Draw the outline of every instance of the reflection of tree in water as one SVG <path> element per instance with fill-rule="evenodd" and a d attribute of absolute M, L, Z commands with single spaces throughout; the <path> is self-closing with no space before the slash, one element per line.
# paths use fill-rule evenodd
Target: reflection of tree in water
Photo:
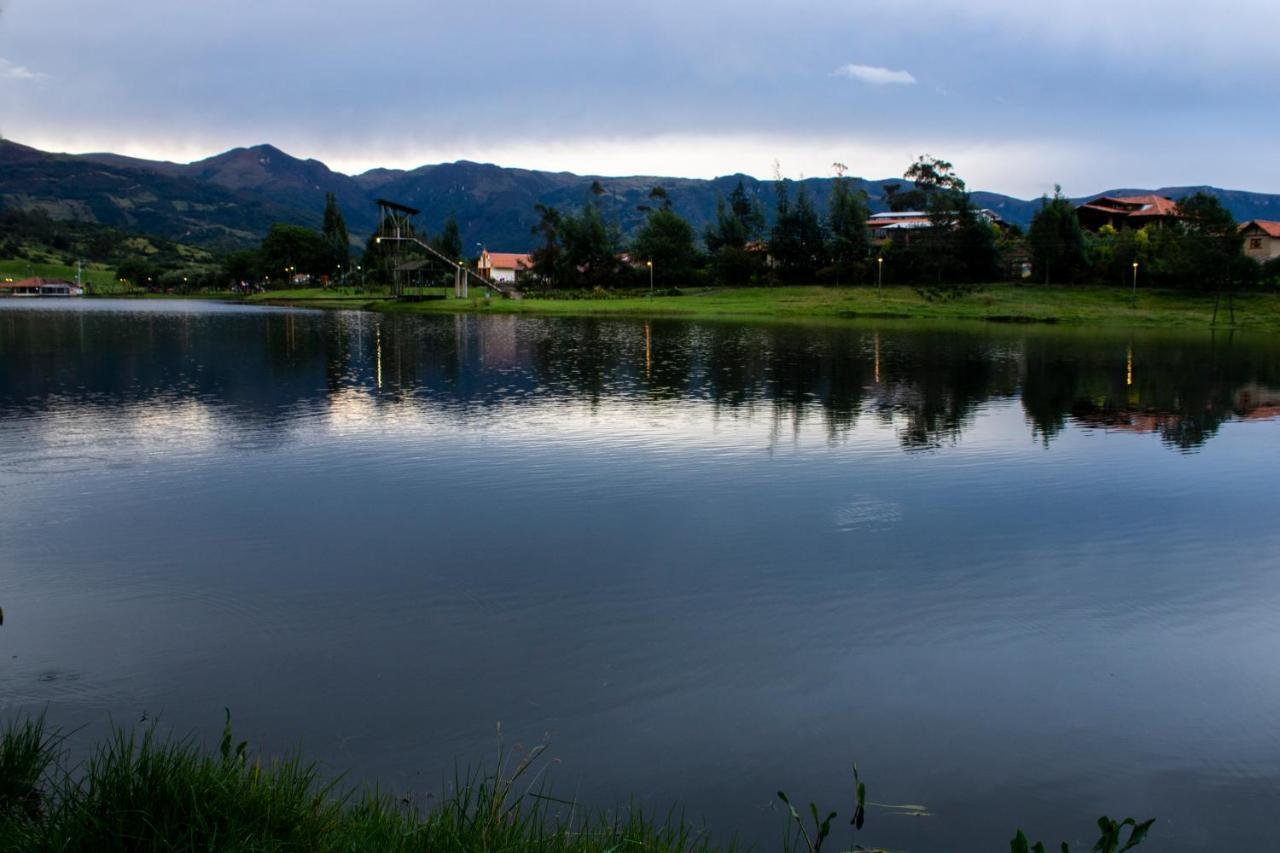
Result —
<path fill-rule="evenodd" d="M 65 405 L 107 411 L 194 400 L 215 410 L 230 431 L 287 435 L 288 424 L 311 409 L 321 413 L 341 396 L 362 395 L 377 409 L 409 406 L 468 417 L 508 407 L 632 405 L 707 403 L 716 414 L 747 418 L 767 415 L 774 434 L 814 421 L 823 424 L 830 442 L 843 441 L 864 418 L 896 429 L 904 449 L 937 448 L 962 436 L 984 406 L 1020 397 L 1032 434 L 1049 443 L 1072 421 L 1082 426 L 1156 433 L 1172 447 L 1200 447 L 1226 420 L 1280 415 L 1280 348 L 1259 342 L 1211 336 L 1117 338 L 1056 330 L 947 332 L 924 328 L 878 332 L 861 328 L 456 316 L 424 317 L 346 313 L 269 312 L 197 314 L 3 311 L 0 315 L 0 415 Z"/>
<path fill-rule="evenodd" d="M 1165 444 L 1188 451 L 1202 446 L 1228 420 L 1276 417 L 1280 383 L 1280 360 L 1274 347 L 1247 346 L 1227 333 L 1193 338 L 1146 337 L 1138 341 L 1093 342 L 1089 348 L 1070 338 L 1028 339 L 1026 372 L 1022 398 L 1029 422 L 1046 443 L 1062 430 L 1067 416 L 1081 426 L 1157 434 Z"/>
<path fill-rule="evenodd" d="M 883 405 L 905 418 L 905 425 L 900 432 L 902 444 L 909 449 L 937 448 L 945 441 L 955 441 L 969 425 L 976 411 L 988 402 L 1013 397 L 1018 385 L 1019 358 L 1008 346 L 983 336 L 968 334 L 940 333 L 915 335 L 905 340 L 905 345 L 890 348 L 891 359 L 881 368 L 882 380 L 890 392 Z"/>

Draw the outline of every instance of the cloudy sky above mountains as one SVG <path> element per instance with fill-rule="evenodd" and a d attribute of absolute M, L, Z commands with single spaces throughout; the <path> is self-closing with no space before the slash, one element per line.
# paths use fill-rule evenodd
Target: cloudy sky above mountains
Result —
<path fill-rule="evenodd" d="M 223 0 L 201 3 L 166 0 L 0 0 L 0 134 L 46 150 L 114 152 L 184 161 L 263 141 L 346 172 L 464 159 L 583 173 L 712 176 L 740 171 L 768 178 L 776 160 L 787 177 L 830 175 L 834 160 L 870 179 L 898 175 L 915 156 L 925 152 L 951 159 L 973 187 L 1032 197 L 1059 183 L 1074 196 L 1114 187 L 1203 184 L 1280 193 L 1280 97 L 1279 4 L 1241 0 L 1226 10 L 1188 0 L 1135 4 L 1081 0 L 1057 5 L 1010 0 L 737 0 L 649 0 L 645 3 L 394 0 Z"/>

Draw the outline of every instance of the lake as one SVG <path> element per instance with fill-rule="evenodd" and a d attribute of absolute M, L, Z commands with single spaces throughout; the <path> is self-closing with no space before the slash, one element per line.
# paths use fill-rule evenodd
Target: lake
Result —
<path fill-rule="evenodd" d="M 556 793 L 605 808 L 630 800 L 660 811 L 680 803 L 691 820 L 771 849 L 785 828 L 774 792 L 848 816 L 855 760 L 876 803 L 926 805 L 927 818 L 872 808 L 858 842 L 901 850 L 1003 851 L 1017 826 L 1048 842 L 1088 840 L 1097 815 L 1159 817 L 1149 846 L 1167 852 L 1248 847 L 1271 835 L 1280 770 L 1280 340 L 1205 330 L 1157 333 L 972 325 L 777 325 L 307 312 L 204 303 L 12 300 L 0 308 L 0 711 L 46 709 L 80 749 L 115 723 L 150 722 L 215 743 L 227 706 L 241 736 L 270 753 L 300 748 L 333 772 L 423 798 L 461 766 L 492 762 L 499 720 L 508 745 L 551 737 Z"/>

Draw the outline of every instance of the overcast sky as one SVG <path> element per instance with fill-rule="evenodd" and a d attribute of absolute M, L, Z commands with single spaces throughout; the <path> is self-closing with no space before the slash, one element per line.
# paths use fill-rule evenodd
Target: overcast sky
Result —
<path fill-rule="evenodd" d="M 1114 187 L 1203 184 L 1280 193 L 1280 48 L 1280 3 L 1244 0 L 1223 7 L 1200 0 L 1029 2 L 1025 0 L 647 0 L 643 2 L 367 0 L 345 3 L 327 0 L 0 0 L 0 134 L 45 150 L 110 151 L 185 162 L 237 146 L 266 142 L 345 172 L 467 159 L 524 167 L 604 174 L 653 174 L 706 177 L 740 171 L 769 178 L 777 161 L 786 177 L 830 175 L 835 160 L 868 178 L 896 176 L 921 152 L 950 159 L 972 186 L 1031 198 L 1059 183 L 1074 196 Z"/>

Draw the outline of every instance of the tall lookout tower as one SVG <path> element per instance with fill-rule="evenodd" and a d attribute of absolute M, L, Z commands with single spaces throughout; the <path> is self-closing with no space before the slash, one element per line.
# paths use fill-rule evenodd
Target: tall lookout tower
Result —
<path fill-rule="evenodd" d="M 413 221 L 422 211 L 385 199 L 377 199 L 376 203 L 379 210 L 379 220 L 377 234 L 377 241 L 389 243 L 387 254 L 392 275 L 393 293 L 398 299 L 405 292 L 400 269 L 404 254 L 403 245 L 406 240 L 416 240 L 416 230 Z"/>
<path fill-rule="evenodd" d="M 379 245 L 388 244 L 386 256 L 392 272 L 393 293 L 397 299 L 439 298 L 410 293 L 406 284 L 409 275 L 422 264 L 404 264 L 406 245 L 412 244 L 418 248 L 412 250 L 440 262 L 453 275 L 455 298 L 467 298 L 472 278 L 479 285 L 508 298 L 518 299 L 522 296 L 513 284 L 492 281 L 466 266 L 462 260 L 447 257 L 428 241 L 419 236 L 414 221 L 421 211 L 386 199 L 377 199 L 379 221 L 376 239 Z"/>

